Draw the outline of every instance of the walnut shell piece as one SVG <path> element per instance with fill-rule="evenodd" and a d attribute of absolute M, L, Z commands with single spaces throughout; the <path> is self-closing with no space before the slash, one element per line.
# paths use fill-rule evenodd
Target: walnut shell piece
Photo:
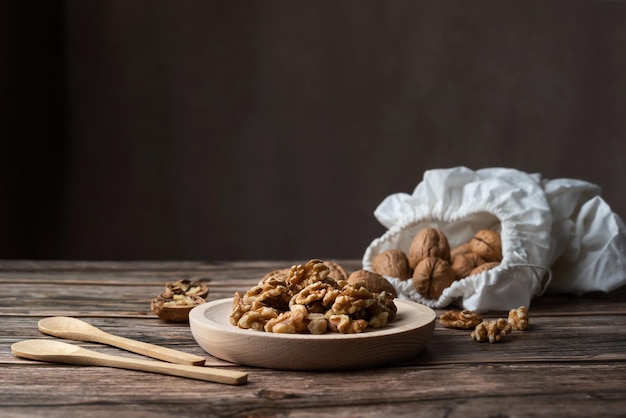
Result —
<path fill-rule="evenodd" d="M 186 279 L 182 279 L 175 282 L 166 283 L 164 292 L 156 298 L 151 301 L 151 310 L 161 319 L 170 322 L 184 322 L 188 321 L 188 313 L 195 307 L 206 302 L 205 299 L 209 292 L 209 288 L 207 284 L 198 281 L 192 282 Z"/>
<path fill-rule="evenodd" d="M 473 329 L 484 320 L 479 313 L 467 310 L 451 310 L 444 313 L 440 316 L 440 321 L 441 325 L 447 328 L 468 329 Z"/>
<path fill-rule="evenodd" d="M 195 307 L 206 302 L 204 298 L 197 296 L 192 297 L 188 296 L 181 298 L 166 299 L 160 296 L 151 301 L 151 310 L 161 319 L 170 322 L 184 322 L 188 321 L 189 312 Z"/>
<path fill-rule="evenodd" d="M 413 274 L 413 283 L 416 291 L 425 298 L 436 300 L 440 297 L 443 291 L 455 281 L 455 275 L 450 265 L 446 260 L 436 257 L 425 257 L 416 267 Z"/>
<path fill-rule="evenodd" d="M 347 280 L 348 284 L 353 285 L 359 284 L 368 290 L 373 293 L 380 293 L 385 291 L 397 298 L 397 293 L 395 288 L 389 281 L 379 274 L 365 270 L 356 270 L 349 275 Z"/>
<path fill-rule="evenodd" d="M 408 254 L 409 267 L 414 270 L 421 260 L 427 257 L 436 257 L 444 260 L 449 263 L 450 261 L 450 247 L 446 236 L 440 229 L 428 227 L 430 228 L 424 228 L 415 235 L 411 243 Z"/>
<path fill-rule="evenodd" d="M 477 232 L 473 238 L 469 242 L 472 251 L 488 262 L 500 262 L 503 258 L 502 254 L 501 237 L 499 233 L 495 231 L 485 229 Z"/>
<path fill-rule="evenodd" d="M 383 276 L 394 277 L 403 280 L 407 280 L 410 276 L 410 269 L 407 255 L 402 250 L 396 249 L 391 249 L 382 252 L 375 257 L 372 262 L 372 267 L 375 272 Z"/>

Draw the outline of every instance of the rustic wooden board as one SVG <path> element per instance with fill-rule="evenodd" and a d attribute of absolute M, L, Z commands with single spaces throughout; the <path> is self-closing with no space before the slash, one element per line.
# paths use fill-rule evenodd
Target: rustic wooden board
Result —
<path fill-rule="evenodd" d="M 10 417 L 108 416 L 112 414 L 127 416 L 282 416 L 305 417 L 325 415 L 375 417 L 384 416 L 623 416 L 626 409 L 626 287 L 608 294 L 591 294 L 584 297 L 546 295 L 533 301 L 530 310 L 530 329 L 510 334 L 502 344 L 477 343 L 471 340 L 468 331 L 446 329 L 437 324 L 433 338 L 420 354 L 395 366 L 346 372 L 310 372 L 280 371 L 239 366 L 212 358 L 197 345 L 187 324 L 167 324 L 151 313 L 148 302 L 160 292 L 165 282 L 184 276 L 207 281 L 211 286 L 210 301 L 232 296 L 235 290 L 244 290 L 257 282 L 265 271 L 294 264 L 289 262 L 262 262 L 218 263 L 188 262 L 151 263 L 76 262 L 0 262 L 0 280 L 3 290 L 0 300 L 0 360 L 3 376 L 0 382 L 0 415 Z M 248 372 L 249 384 L 236 387 L 135 371 L 44 363 L 15 358 L 9 350 L 13 342 L 30 338 L 52 338 L 37 331 L 37 320 L 52 315 L 76 316 L 108 332 L 204 356 L 208 364 Z M 93 343 L 79 343 L 83 347 L 109 354 L 142 357 L 115 348 Z M 494 312 L 484 315 L 489 318 L 505 317 L 507 312 Z M 352 270 L 359 267 L 359 261 L 346 261 Z"/>

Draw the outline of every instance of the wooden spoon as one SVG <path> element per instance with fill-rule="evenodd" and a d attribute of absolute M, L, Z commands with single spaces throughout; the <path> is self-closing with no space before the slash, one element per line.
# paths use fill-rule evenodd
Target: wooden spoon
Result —
<path fill-rule="evenodd" d="M 60 316 L 44 318 L 38 322 L 38 328 L 43 333 L 62 338 L 79 341 L 86 341 L 106 344 L 127 350 L 136 353 L 174 363 L 193 365 L 204 365 L 205 358 L 171 349 L 110 334 L 100 329 L 77 318 Z"/>
<path fill-rule="evenodd" d="M 118 356 L 108 355 L 85 349 L 75 345 L 58 341 L 41 339 L 31 339 L 22 341 L 12 344 L 11 349 L 14 355 L 28 359 L 77 365 L 110 367 L 150 372 L 234 385 L 246 384 L 248 374 L 241 372 L 188 365 L 174 364 L 150 360 L 134 359 Z"/>

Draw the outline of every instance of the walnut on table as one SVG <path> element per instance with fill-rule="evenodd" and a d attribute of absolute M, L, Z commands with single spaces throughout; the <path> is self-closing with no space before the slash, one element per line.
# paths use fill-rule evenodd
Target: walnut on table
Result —
<path fill-rule="evenodd" d="M 513 330 L 527 330 L 529 323 L 529 319 L 527 307 L 521 306 L 519 308 L 510 310 L 508 317 L 508 322 L 511 326 Z"/>
<path fill-rule="evenodd" d="M 476 341 L 480 342 L 487 341 L 491 343 L 499 342 L 512 331 L 512 328 L 506 320 L 500 318 L 494 321 L 484 321 L 477 325 L 475 329 L 471 333 L 471 338 Z"/>
<path fill-rule="evenodd" d="M 484 320 L 479 313 L 467 310 L 451 310 L 444 313 L 440 316 L 440 322 L 443 326 L 448 328 L 467 329 L 473 329 Z"/>

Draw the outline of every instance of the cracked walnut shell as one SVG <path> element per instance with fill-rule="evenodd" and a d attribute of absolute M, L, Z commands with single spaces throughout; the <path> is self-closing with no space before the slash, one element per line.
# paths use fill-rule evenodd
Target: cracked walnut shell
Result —
<path fill-rule="evenodd" d="M 443 259 L 435 257 L 425 257 L 416 267 L 413 276 L 413 283 L 416 291 L 425 298 L 436 300 L 441 296 L 442 292 L 456 280 L 454 272 L 448 262 Z"/>
<path fill-rule="evenodd" d="M 189 312 L 195 307 L 206 302 L 205 297 L 209 294 L 209 289 L 207 285 L 198 281 L 192 282 L 186 279 L 182 279 L 172 283 L 167 283 L 164 292 L 156 298 L 151 301 L 151 310 L 160 318 L 169 322 L 184 322 L 188 321 Z"/>
<path fill-rule="evenodd" d="M 450 247 L 446 236 L 440 229 L 434 228 L 424 228 L 414 236 L 414 237 L 409 248 L 408 255 L 409 265 L 411 269 L 415 269 L 420 262 L 422 260 L 427 257 L 436 257 L 445 260 L 446 262 L 450 262 Z"/>

